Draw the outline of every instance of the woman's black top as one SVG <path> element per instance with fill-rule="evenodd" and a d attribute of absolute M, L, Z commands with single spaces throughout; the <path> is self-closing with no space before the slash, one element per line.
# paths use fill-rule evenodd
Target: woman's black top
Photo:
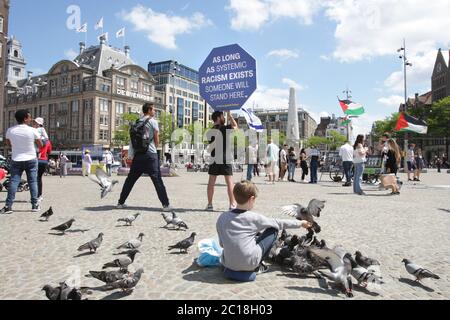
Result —
<path fill-rule="evenodd" d="M 395 153 L 393 150 L 389 150 L 387 154 L 387 158 L 386 163 L 385 165 L 388 172 L 389 173 L 397 174 L 398 169 L 396 155 L 395 157 Z"/>

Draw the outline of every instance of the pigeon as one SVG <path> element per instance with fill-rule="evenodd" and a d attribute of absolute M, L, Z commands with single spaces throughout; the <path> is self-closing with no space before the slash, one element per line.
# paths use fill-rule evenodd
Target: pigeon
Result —
<path fill-rule="evenodd" d="M 312 228 L 316 233 L 320 233 L 321 229 L 319 225 L 314 221 L 314 217 L 320 218 L 320 214 L 323 209 L 325 205 L 325 201 L 318 200 L 313 198 L 309 203 L 307 208 L 303 207 L 302 205 L 298 204 L 282 207 L 282 213 L 292 216 L 299 220 L 305 220 L 313 224 Z"/>
<path fill-rule="evenodd" d="M 172 222 L 173 219 L 172 214 L 164 213 L 165 212 L 161 213 L 162 216 L 166 223 L 166 225 L 162 228 L 167 228 Z"/>
<path fill-rule="evenodd" d="M 45 221 L 48 221 L 51 215 L 52 217 L 53 213 L 53 210 L 51 206 L 48 211 L 47 209 L 47 211 L 45 212 L 39 217 L 44 218 L 45 218 Z"/>
<path fill-rule="evenodd" d="M 170 245 L 168 250 L 179 249 L 180 251 L 180 253 L 183 249 L 185 253 L 187 253 L 187 249 L 193 245 L 195 238 L 196 234 L 197 233 L 193 232 L 190 237 L 187 238 L 181 241 L 174 245 L 171 246 Z"/>
<path fill-rule="evenodd" d="M 321 259 L 327 263 L 331 274 L 325 273 L 319 271 L 320 274 L 337 283 L 341 284 L 345 289 L 345 293 L 347 297 L 352 298 L 353 296 L 352 287 L 353 289 L 353 284 L 351 278 L 351 272 L 352 268 L 350 260 L 348 258 L 349 254 L 347 254 L 342 258 L 333 250 L 327 249 L 323 249 L 309 248 L 309 252 L 315 256 Z"/>
<path fill-rule="evenodd" d="M 68 230 L 72 225 L 74 221 L 75 223 L 75 219 L 71 218 L 73 219 L 71 219 L 63 224 L 62 224 L 51 229 L 52 230 L 60 231 L 64 234 L 66 230 Z"/>
<path fill-rule="evenodd" d="M 369 282 L 370 283 L 383 284 L 382 277 L 377 276 L 374 272 L 375 271 L 370 271 L 363 267 L 359 265 L 358 264 L 353 258 L 353 257 L 347 255 L 347 257 L 351 263 L 352 269 L 351 274 L 357 281 L 359 286 L 366 288 Z"/>
<path fill-rule="evenodd" d="M 131 250 L 127 255 L 127 256 L 120 258 L 114 260 L 114 261 L 107 263 L 103 265 L 102 269 L 105 269 L 111 267 L 118 267 L 122 270 L 127 270 L 128 266 L 134 262 L 135 255 L 140 252 L 137 250 Z"/>
<path fill-rule="evenodd" d="M 284 261 L 286 261 L 288 265 L 292 270 L 293 271 L 301 276 L 306 276 L 315 272 L 317 269 L 308 262 L 304 257 L 300 257 L 296 255 L 293 255 L 293 256 L 286 260 Z"/>
<path fill-rule="evenodd" d="M 422 279 L 427 278 L 440 279 L 440 277 L 429 270 L 415 264 L 409 260 L 407 259 L 403 259 L 402 261 L 405 265 L 405 267 L 409 274 L 414 275 L 416 278 L 415 282 L 420 282 Z"/>
<path fill-rule="evenodd" d="M 178 229 L 182 228 L 187 229 L 189 229 L 185 222 L 181 219 L 177 217 L 176 213 L 173 210 L 172 213 L 172 219 L 171 224 L 178 228 Z"/>
<path fill-rule="evenodd" d="M 127 226 L 131 226 L 132 224 L 137 218 L 140 214 L 141 213 L 136 213 L 136 214 L 129 216 L 125 218 L 121 218 L 116 221 L 119 222 L 124 222 Z"/>
<path fill-rule="evenodd" d="M 117 247 L 117 249 L 137 249 L 141 246 L 143 238 L 145 235 L 142 233 L 140 233 L 138 237 L 136 239 L 132 239 L 128 241 Z"/>
<path fill-rule="evenodd" d="M 92 277 L 101 281 L 107 284 L 115 282 L 122 279 L 126 274 L 128 272 L 120 271 L 89 271 L 89 275 L 86 275 L 86 277 Z"/>
<path fill-rule="evenodd" d="M 50 285 L 45 285 L 41 290 L 45 291 L 46 297 L 50 300 L 81 300 L 82 295 L 81 294 L 80 290 L 67 286 L 67 284 L 61 282 L 59 287 L 54 287 Z"/>
<path fill-rule="evenodd" d="M 97 238 L 86 243 L 78 248 L 78 252 L 79 251 L 89 250 L 90 252 L 94 251 L 94 253 L 95 253 L 102 243 L 104 234 L 102 233 L 100 233 Z"/>
<path fill-rule="evenodd" d="M 117 180 L 113 180 L 111 181 L 105 172 L 101 168 L 97 168 L 96 171 L 95 176 L 93 175 L 89 175 L 89 178 L 96 183 L 101 186 L 101 199 L 103 199 L 107 194 L 111 192 L 113 188 L 118 182 Z"/>
<path fill-rule="evenodd" d="M 355 259 L 358 265 L 362 267 L 367 268 L 374 265 L 380 265 L 380 264 L 377 260 L 369 258 L 370 257 L 364 257 L 360 251 L 356 251 L 355 254 Z"/>
<path fill-rule="evenodd" d="M 114 282 L 108 283 L 100 289 L 105 290 L 109 290 L 120 289 L 124 292 L 128 292 L 133 290 L 133 288 L 137 285 L 141 278 L 142 273 L 144 273 L 144 269 L 140 268 L 133 274 L 125 274 L 124 277 Z"/>

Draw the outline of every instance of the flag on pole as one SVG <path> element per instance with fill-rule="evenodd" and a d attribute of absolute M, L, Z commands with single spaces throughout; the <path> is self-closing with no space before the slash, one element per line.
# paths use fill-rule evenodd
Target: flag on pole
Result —
<path fill-rule="evenodd" d="M 347 115 L 343 118 L 342 125 L 342 126 L 346 126 L 351 124 L 352 122 L 351 118 Z"/>
<path fill-rule="evenodd" d="M 79 33 L 87 33 L 88 27 L 87 23 L 84 24 L 76 30 Z"/>
<path fill-rule="evenodd" d="M 107 32 L 103 34 L 98 37 L 98 39 L 100 42 L 103 38 L 105 41 L 108 41 L 108 32 Z"/>
<path fill-rule="evenodd" d="M 427 131 L 428 127 L 426 122 L 408 115 L 406 113 L 402 112 L 397 122 L 396 126 L 394 130 L 397 131 L 406 131 L 413 132 L 421 134 L 427 134 Z"/>
<path fill-rule="evenodd" d="M 121 28 L 120 30 L 116 32 L 116 38 L 125 37 L 125 28 Z"/>
<path fill-rule="evenodd" d="M 264 128 L 260 119 L 255 115 L 251 109 L 248 109 L 244 107 L 241 108 L 247 123 L 250 129 L 254 130 L 258 132 L 262 132 Z"/>
<path fill-rule="evenodd" d="M 359 116 L 365 113 L 364 107 L 361 104 L 353 102 L 349 100 L 340 100 L 339 98 L 339 102 L 345 114 L 351 116 Z"/>
<path fill-rule="evenodd" d="M 102 29 L 103 29 L 104 25 L 104 18 L 102 17 L 96 24 L 95 26 L 95 30 Z"/>

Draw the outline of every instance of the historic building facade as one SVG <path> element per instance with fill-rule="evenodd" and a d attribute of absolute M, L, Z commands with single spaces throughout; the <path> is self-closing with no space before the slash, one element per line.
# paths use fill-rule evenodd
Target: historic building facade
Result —
<path fill-rule="evenodd" d="M 0 118 L 3 113 L 5 97 L 5 83 L 4 79 L 7 53 L 8 26 L 9 22 L 9 18 L 10 0 L 0 0 Z M 2 121 L 0 121 L 0 134 L 3 132 Z"/>
<path fill-rule="evenodd" d="M 3 124 L 6 129 L 15 124 L 14 113 L 19 109 L 29 109 L 34 118 L 39 117 L 44 118 L 47 131 L 56 149 L 78 149 L 83 145 L 90 145 L 97 144 L 106 147 L 113 145 L 114 132 L 123 124 L 122 114 L 130 112 L 140 113 L 142 104 L 152 101 L 156 103 L 157 114 L 164 109 L 164 95 L 154 90 L 155 81 L 151 74 L 133 62 L 130 57 L 130 48 L 126 47 L 122 50 L 107 45 L 105 39 L 101 39 L 99 45 L 86 48 L 84 43 L 80 43 L 80 53 L 73 61 L 63 60 L 54 64 L 46 74 L 35 76 L 29 74 L 27 78 L 8 84 L 6 105 L 3 115 Z"/>

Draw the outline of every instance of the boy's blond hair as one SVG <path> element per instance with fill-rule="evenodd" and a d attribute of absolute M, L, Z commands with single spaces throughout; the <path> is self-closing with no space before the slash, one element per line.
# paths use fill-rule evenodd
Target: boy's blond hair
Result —
<path fill-rule="evenodd" d="M 233 190 L 233 192 L 235 199 L 238 204 L 242 205 L 247 203 L 251 197 L 255 197 L 256 198 L 258 193 L 258 189 L 254 183 L 250 181 L 243 181 L 236 184 Z"/>

